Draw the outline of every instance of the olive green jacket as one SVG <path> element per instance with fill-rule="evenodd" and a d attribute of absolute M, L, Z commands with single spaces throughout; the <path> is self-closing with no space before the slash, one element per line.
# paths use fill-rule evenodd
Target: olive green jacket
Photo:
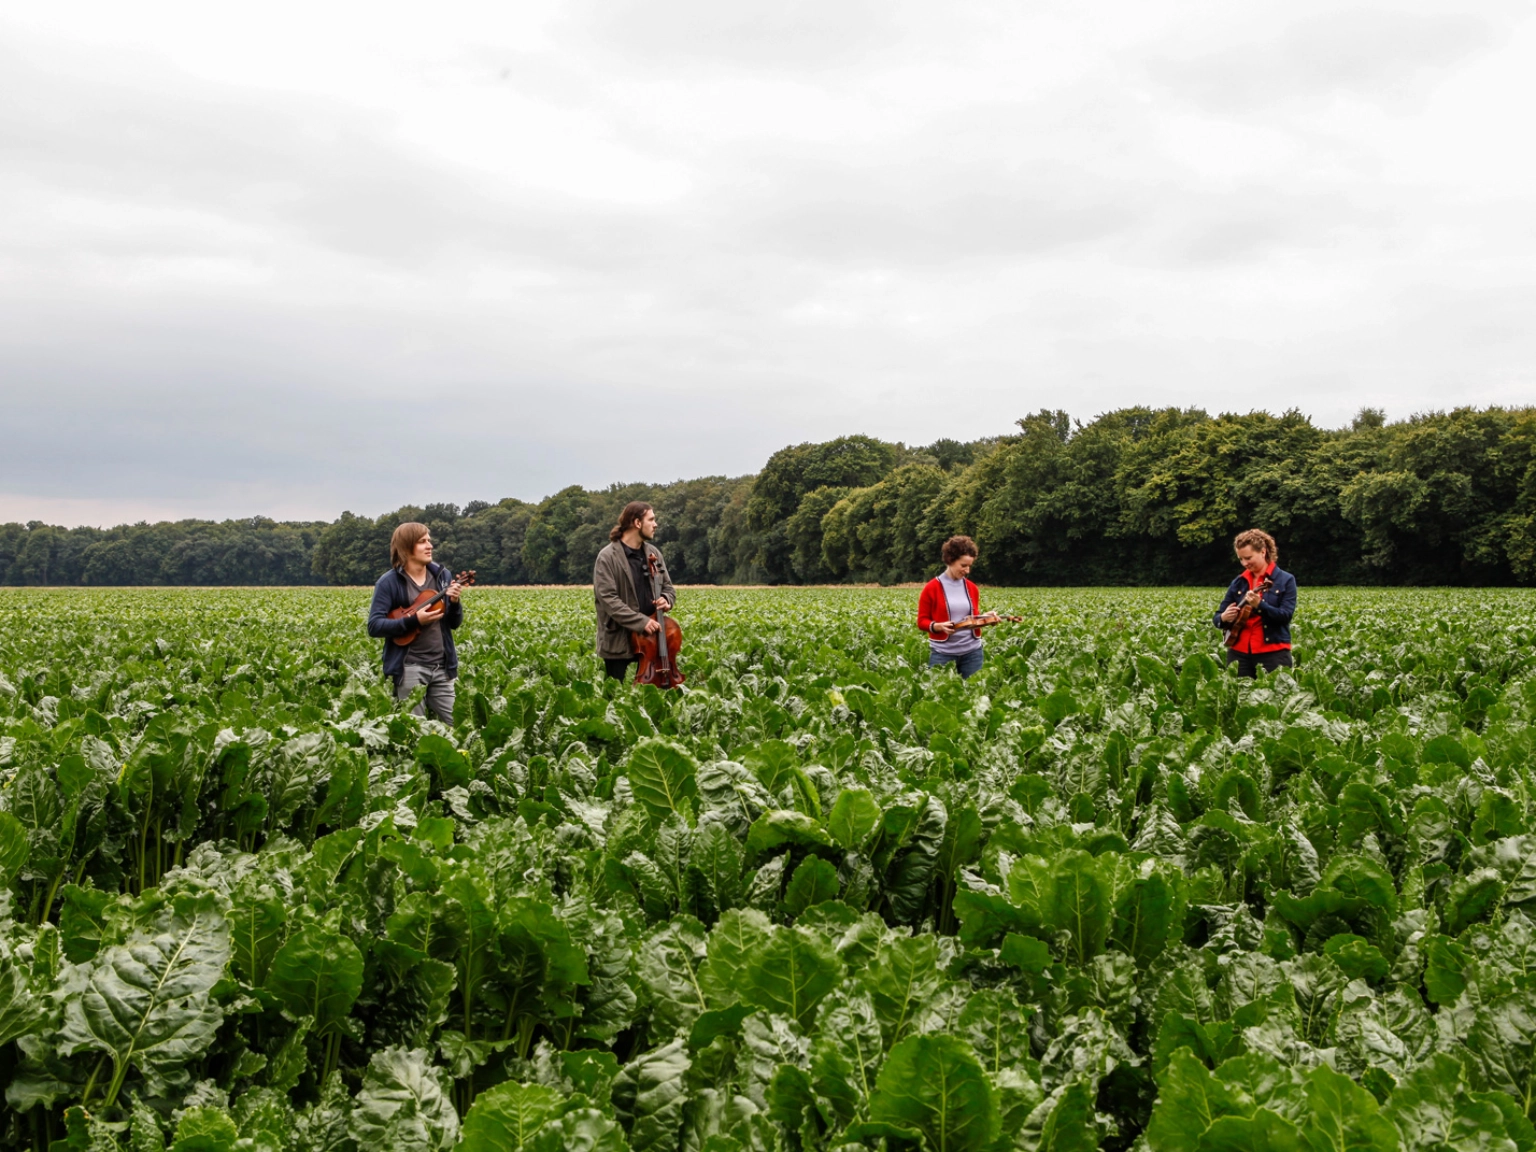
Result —
<path fill-rule="evenodd" d="M 639 611 L 640 600 L 622 543 L 612 541 L 600 551 L 594 564 L 593 585 L 597 619 L 596 650 L 600 658 L 615 659 L 631 657 L 630 633 L 643 631 L 648 617 Z M 676 593 L 660 551 L 648 541 L 642 545 L 647 555 L 660 557 L 662 594 L 672 606 L 676 604 Z"/>

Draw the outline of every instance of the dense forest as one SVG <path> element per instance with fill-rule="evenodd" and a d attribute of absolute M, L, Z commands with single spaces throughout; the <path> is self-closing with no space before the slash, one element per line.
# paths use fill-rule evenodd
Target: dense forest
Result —
<path fill-rule="evenodd" d="M 903 582 L 933 574 L 941 541 L 958 531 L 978 540 L 980 579 L 1000 585 L 1209 583 L 1231 572 L 1230 536 L 1248 526 L 1264 527 L 1280 540 L 1283 564 L 1311 583 L 1430 584 L 1528 584 L 1536 582 L 1536 408 L 1457 409 L 1388 423 L 1378 410 L 1363 410 L 1348 429 L 1320 429 L 1301 413 L 1210 416 L 1201 410 L 1127 408 L 1081 423 L 1061 411 L 1042 411 L 1019 421 L 1017 434 L 968 443 L 945 440 L 918 449 L 858 435 L 783 448 L 754 476 L 615 485 L 597 492 L 570 486 L 534 504 L 515 499 L 401 508 L 372 519 L 346 512 L 333 523 L 284 523 L 263 519 L 64 529 L 37 522 L 0 525 L 0 583 L 15 585 L 259 585 L 372 583 L 387 563 L 389 532 L 404 518 L 428 522 L 445 564 L 476 569 L 481 583 L 584 583 L 620 507 L 631 498 L 653 502 L 661 526 L 658 538 L 677 583 Z"/>

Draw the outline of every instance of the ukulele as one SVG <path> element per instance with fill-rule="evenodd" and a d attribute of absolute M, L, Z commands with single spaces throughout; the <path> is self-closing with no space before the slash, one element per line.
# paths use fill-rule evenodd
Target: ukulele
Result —
<path fill-rule="evenodd" d="M 1244 627 L 1256 610 L 1258 604 L 1262 599 L 1263 594 L 1273 586 L 1272 578 L 1266 577 L 1239 601 L 1240 607 L 1237 617 L 1230 624 L 1225 639 L 1226 647 L 1235 648 L 1240 642 Z"/>
<path fill-rule="evenodd" d="M 679 624 L 666 614 L 665 601 L 661 593 L 660 558 L 653 553 L 647 556 L 654 606 L 654 617 L 661 628 L 655 633 L 630 633 L 631 647 L 639 660 L 634 680 L 635 684 L 652 684 L 661 689 L 681 688 L 686 678 L 676 665 L 675 654 L 682 645 L 682 634 Z"/>
<path fill-rule="evenodd" d="M 393 608 L 388 614 L 388 618 L 393 619 L 414 618 L 420 613 L 433 607 L 446 598 L 448 592 L 423 589 L 410 606 Z M 406 634 L 392 638 L 396 645 L 407 646 L 413 642 L 420 633 L 419 623 Z M 476 574 L 474 570 L 467 570 L 456 574 L 453 580 L 462 586 L 474 585 Z"/>

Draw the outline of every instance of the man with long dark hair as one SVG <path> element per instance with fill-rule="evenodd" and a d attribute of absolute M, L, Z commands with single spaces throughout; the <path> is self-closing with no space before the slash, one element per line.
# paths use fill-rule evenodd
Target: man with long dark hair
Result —
<path fill-rule="evenodd" d="M 676 594 L 659 549 L 652 543 L 657 527 L 653 506 L 643 501 L 632 501 L 625 506 L 610 534 L 610 543 L 599 552 L 594 565 L 593 582 L 597 621 L 596 647 L 608 677 L 623 680 L 628 666 L 636 660 L 630 641 L 631 633 L 654 633 L 660 628 L 653 614 L 656 608 L 649 568 L 650 557 L 655 556 L 660 566 L 662 603 L 669 612 L 676 602 Z"/>

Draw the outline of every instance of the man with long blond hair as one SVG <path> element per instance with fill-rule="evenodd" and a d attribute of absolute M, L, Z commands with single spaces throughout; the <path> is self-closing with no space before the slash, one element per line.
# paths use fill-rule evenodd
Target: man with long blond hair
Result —
<path fill-rule="evenodd" d="M 461 588 L 445 567 L 433 561 L 433 545 L 427 525 L 407 521 L 396 527 L 391 540 L 391 568 L 377 580 L 367 625 L 369 636 L 383 639 L 383 673 L 394 680 L 396 698 L 404 701 L 417 686 L 425 686 L 425 698 L 415 711 L 422 716 L 427 707 L 444 723 L 452 724 L 458 661 L 452 633 L 462 622 Z M 446 592 L 446 600 L 409 618 L 390 619 L 390 611 L 412 605 L 423 590 Z M 408 645 L 396 644 L 394 639 L 416 633 Z"/>
<path fill-rule="evenodd" d="M 610 543 L 599 552 L 594 565 L 593 584 L 597 623 L 596 648 L 608 677 L 623 681 L 628 666 L 636 660 L 630 640 L 631 634 L 656 632 L 661 628 L 654 616 L 656 604 L 648 567 L 652 556 L 659 562 L 662 606 L 669 612 L 676 602 L 676 593 L 659 550 L 652 542 L 658 525 L 652 505 L 642 501 L 632 501 L 625 506 L 610 534 Z"/>
<path fill-rule="evenodd" d="M 1290 623 L 1296 607 L 1297 589 L 1294 576 L 1278 567 L 1278 547 L 1272 536 L 1260 529 L 1252 528 L 1239 533 L 1234 540 L 1234 550 L 1243 570 L 1231 583 L 1214 617 L 1214 624 L 1230 634 L 1234 627 L 1240 628 L 1236 641 L 1227 647 L 1227 663 L 1237 663 L 1239 676 L 1255 678 L 1259 669 L 1269 672 L 1292 665 Z M 1238 618 L 1245 604 L 1253 609 L 1251 615 L 1239 625 Z M 1271 583 L 1267 590 L 1261 587 L 1266 579 Z"/>

